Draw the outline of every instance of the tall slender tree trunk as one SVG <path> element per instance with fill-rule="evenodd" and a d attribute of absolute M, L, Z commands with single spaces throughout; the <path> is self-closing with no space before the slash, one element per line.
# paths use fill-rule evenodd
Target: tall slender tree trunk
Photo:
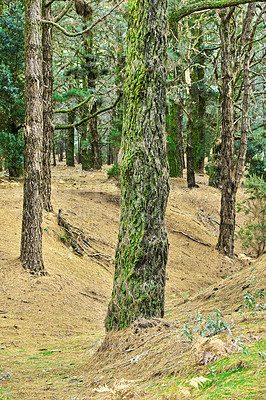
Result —
<path fill-rule="evenodd" d="M 97 124 L 97 117 L 91 118 L 88 122 L 88 129 L 90 144 L 91 144 L 90 159 L 91 168 L 96 169 L 101 169 L 102 165 L 101 144 L 100 136 L 99 136 Z M 89 64 L 88 67 L 88 72 L 87 76 L 88 80 L 88 87 L 95 92 L 96 82 L 96 58 L 93 52 L 93 31 L 90 31 L 88 35 L 87 47 Z M 97 112 L 97 100 L 95 99 L 91 109 L 89 113 L 93 114 Z"/>
<path fill-rule="evenodd" d="M 252 42 L 259 19 L 262 14 L 257 19 L 256 23 L 253 29 L 251 28 L 254 17 L 256 5 L 250 4 L 247 9 L 247 11 L 243 26 L 241 41 L 241 52 L 244 48 L 244 62 L 243 85 L 244 89 L 242 105 L 242 119 L 240 149 L 238 159 L 235 166 L 234 153 L 234 95 L 232 61 L 231 25 L 230 20 L 233 12 L 233 8 L 222 9 L 219 13 L 221 20 L 220 32 L 222 47 L 222 60 L 221 64 L 222 72 L 222 104 L 221 147 L 222 163 L 221 180 L 222 189 L 221 198 L 220 223 L 219 235 L 217 247 L 222 253 L 230 257 L 234 256 L 235 209 L 236 195 L 238 186 L 243 172 L 245 161 L 247 145 L 249 125 L 249 117 L 248 113 L 249 109 L 250 85 L 249 80 L 249 68 Z M 237 59 L 235 65 L 239 68 Z"/>
<path fill-rule="evenodd" d="M 232 59 L 231 28 L 231 16 L 233 11 L 227 8 L 220 11 L 219 15 L 221 19 L 220 32 L 222 51 L 221 59 L 222 81 L 222 93 L 221 116 L 221 152 L 222 156 L 221 171 L 221 182 L 222 188 L 221 199 L 220 222 L 220 227 L 217 248 L 224 254 L 230 257 L 234 257 L 234 242 L 235 220 L 235 211 L 236 189 L 234 170 L 234 99 L 233 82 Z"/>
<path fill-rule="evenodd" d="M 52 211 L 51 194 L 51 156 L 52 140 L 54 128 L 52 123 L 53 113 L 52 105 L 53 85 L 53 75 L 52 62 L 53 54 L 52 31 L 52 26 L 47 24 L 43 24 L 42 40 L 43 50 L 43 81 L 44 85 L 43 92 L 43 177 L 42 182 L 43 186 L 42 190 L 43 200 L 43 206 L 46 211 Z M 46 1 L 43 0 L 43 19 L 47 20 L 51 20 L 51 5 L 47 6 L 45 5 Z"/>
<path fill-rule="evenodd" d="M 74 127 L 70 127 L 72 128 L 68 128 L 67 145 L 66 165 L 72 167 L 76 166 L 75 165 L 74 156 L 74 147 L 75 131 Z M 68 124 L 71 125 L 75 122 L 75 113 L 74 111 L 70 111 L 68 114 Z"/>
<path fill-rule="evenodd" d="M 194 167 L 194 161 L 193 140 L 193 128 L 194 124 L 193 103 L 193 97 L 192 93 L 194 87 L 190 86 L 187 101 L 187 107 L 189 114 L 187 122 L 187 143 L 186 147 L 187 165 L 187 182 L 188 188 L 192 188 L 196 186 Z"/>
<path fill-rule="evenodd" d="M 107 330 L 124 328 L 139 317 L 163 317 L 164 309 L 165 273 L 169 246 L 164 221 L 166 207 L 169 191 L 169 180 L 167 168 L 165 113 L 166 99 L 166 75 L 165 68 L 167 36 L 166 0 L 130 0 L 127 39 L 127 69 L 124 96 L 125 111 L 122 142 L 123 155 L 122 160 L 121 184 L 122 198 L 120 226 L 115 261 L 115 273 L 113 291 L 106 319 L 106 326 Z"/>
<path fill-rule="evenodd" d="M 183 140 L 182 133 L 183 115 L 183 111 L 180 105 L 172 100 L 171 99 L 169 107 L 169 113 L 168 146 L 168 157 L 170 177 L 179 177 L 183 176 Z"/>
<path fill-rule="evenodd" d="M 21 259 L 23 267 L 34 274 L 44 274 L 44 266 L 42 256 L 42 204 L 41 191 L 42 169 L 43 131 L 43 83 L 42 60 L 42 28 L 41 24 L 42 14 L 42 0 L 25 0 L 25 101 L 26 105 L 25 116 L 25 133 L 24 168 L 25 172 L 22 227 L 21 244 Z"/>

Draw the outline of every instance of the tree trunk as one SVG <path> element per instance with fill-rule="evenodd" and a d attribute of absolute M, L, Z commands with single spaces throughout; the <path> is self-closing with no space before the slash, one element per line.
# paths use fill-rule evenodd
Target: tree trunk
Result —
<path fill-rule="evenodd" d="M 183 162 L 183 111 L 181 107 L 178 103 L 171 101 L 169 108 L 169 129 L 168 136 L 168 159 L 169 165 L 170 177 L 183 177 L 183 167 L 184 169 Z"/>
<path fill-rule="evenodd" d="M 166 207 L 169 191 L 169 179 L 167 169 L 165 114 L 166 96 L 165 87 L 166 77 L 165 68 L 167 36 L 166 0 L 130 0 L 127 40 L 127 74 L 124 89 L 125 114 L 123 130 L 122 146 L 123 152 L 121 179 L 122 200 L 120 226 L 115 261 L 115 274 L 112 298 L 109 304 L 106 320 L 106 326 L 107 330 L 124 328 L 140 317 L 164 317 L 164 307 L 165 273 L 169 246 L 164 221 Z"/>
<path fill-rule="evenodd" d="M 52 26 L 47 24 L 43 24 L 42 38 L 43 52 L 43 81 L 44 85 L 43 90 L 43 176 L 42 180 L 43 188 L 42 186 L 43 205 L 44 209 L 49 212 L 52 211 L 51 196 L 51 152 L 53 131 L 54 129 L 52 121 L 53 115 L 52 103 L 53 87 L 53 75 L 52 62 L 53 54 L 52 31 Z M 45 0 L 43 0 L 43 19 L 47 20 L 51 20 L 51 5 L 45 7 Z"/>
<path fill-rule="evenodd" d="M 72 128 L 68 128 L 67 146 L 67 150 L 66 165 L 72 167 L 76 166 L 75 165 L 74 158 L 74 145 L 75 131 L 74 127 L 70 127 Z M 75 120 L 75 113 L 74 111 L 70 111 L 68 114 L 68 124 L 70 125 L 74 124 Z"/>
<path fill-rule="evenodd" d="M 89 138 L 91 146 L 90 153 L 88 156 L 90 159 L 91 169 L 101 169 L 102 165 L 101 147 L 101 143 L 97 127 L 97 116 L 92 118 L 88 121 L 88 128 Z M 93 33 L 91 30 L 88 35 L 87 46 L 87 54 L 88 72 L 87 76 L 88 82 L 88 88 L 95 92 L 96 80 L 96 58 L 93 52 Z M 93 114 L 97 112 L 97 100 L 95 99 L 91 109 L 89 113 Z"/>
<path fill-rule="evenodd" d="M 188 188 L 191 188 L 196 187 L 194 168 L 194 161 L 193 140 L 193 127 L 194 123 L 193 106 L 193 100 L 192 93 L 193 89 L 194 88 L 190 87 L 188 96 L 187 107 L 189 114 L 187 124 L 187 144 L 186 148 L 187 162 L 187 182 Z"/>
<path fill-rule="evenodd" d="M 220 33 L 222 45 L 222 113 L 221 140 L 222 169 L 221 178 L 222 189 L 220 219 L 220 224 L 219 237 L 217 247 L 222 253 L 230 257 L 234 256 L 235 209 L 236 193 L 244 168 L 247 144 L 249 125 L 249 118 L 248 114 L 249 108 L 250 87 L 249 78 L 249 68 L 252 45 L 252 40 L 256 29 L 256 25 L 251 29 L 255 11 L 255 5 L 251 4 L 247 7 L 247 11 L 243 26 L 240 50 L 244 49 L 244 64 L 243 85 L 244 89 L 242 105 L 242 114 L 241 137 L 239 156 L 235 167 L 234 164 L 234 102 L 232 62 L 232 57 L 233 51 L 231 42 L 232 38 L 231 36 L 230 21 L 233 9 L 226 9 L 219 12 L 221 19 Z M 235 62 L 236 67 L 236 73 L 241 67 L 238 58 Z M 258 25 L 259 17 L 256 23 Z"/>
<path fill-rule="evenodd" d="M 234 99 L 233 84 L 232 61 L 231 28 L 231 24 L 230 20 L 232 13 L 232 9 L 224 9 L 218 13 L 221 19 L 220 33 L 222 49 L 221 61 L 222 79 L 222 93 L 221 116 L 221 152 L 222 156 L 221 165 L 221 183 L 222 187 L 221 196 L 220 224 L 219 237 L 217 247 L 220 252 L 230 257 L 234 257 L 234 242 L 235 220 L 235 210 L 236 188 L 234 170 Z"/>
<path fill-rule="evenodd" d="M 56 157 L 55 144 L 54 137 L 52 141 L 52 146 L 53 160 L 53 166 L 56 167 Z"/>
<path fill-rule="evenodd" d="M 42 200 L 41 196 L 42 162 L 43 128 L 43 83 L 42 60 L 42 28 L 41 24 L 42 14 L 42 0 L 25 0 L 25 101 L 26 105 L 25 116 L 25 135 L 24 168 L 25 172 L 24 187 L 23 213 L 21 243 L 21 259 L 23 267 L 34 274 L 44 274 L 44 266 L 42 256 Z"/>

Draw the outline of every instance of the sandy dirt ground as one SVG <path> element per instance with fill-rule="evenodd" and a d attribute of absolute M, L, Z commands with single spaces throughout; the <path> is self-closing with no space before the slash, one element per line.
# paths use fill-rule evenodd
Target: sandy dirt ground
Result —
<path fill-rule="evenodd" d="M 143 371 L 134 369 L 127 376 L 128 360 L 117 359 L 119 351 L 114 351 L 114 343 L 123 341 L 121 336 L 105 341 L 105 348 L 98 349 L 105 337 L 104 321 L 108 303 L 111 295 L 114 267 L 114 259 L 120 215 L 120 191 L 114 181 L 107 180 L 107 166 L 100 171 L 83 172 L 80 167 L 68 168 L 61 163 L 52 170 L 52 201 L 54 212 L 43 214 L 43 255 L 47 276 L 36 278 L 22 269 L 19 260 L 23 189 L 21 181 L 9 181 L 4 175 L 0 179 L 0 399 L 46 399 L 135 398 L 145 398 L 145 394 L 134 389 L 133 397 L 123 397 L 123 378 L 140 380 L 139 374 L 147 380 L 160 375 L 159 371 L 173 371 L 173 353 L 169 357 L 169 365 L 165 360 L 158 362 L 158 367 L 149 372 L 148 360 L 152 366 L 167 347 L 169 352 L 176 340 L 176 329 L 189 318 L 190 312 L 197 310 L 208 311 L 218 306 L 226 312 L 233 307 L 237 308 L 239 301 L 238 296 L 247 277 L 247 268 L 253 261 L 244 256 L 240 243 L 236 242 L 236 258 L 232 260 L 219 254 L 215 248 L 218 233 L 220 198 L 219 190 L 208 187 L 208 176 L 197 176 L 198 188 L 187 190 L 185 179 L 177 178 L 171 180 L 171 191 L 167 208 L 166 221 L 170 244 L 166 291 L 165 319 L 143 327 L 129 328 L 140 330 L 147 339 L 140 339 L 138 335 L 128 340 L 128 346 L 120 345 L 124 352 L 134 354 L 134 348 L 146 340 L 151 355 L 143 366 Z M 90 245 L 88 252 L 82 257 L 75 254 L 62 240 L 66 232 L 57 224 L 57 212 L 62 208 L 65 219 L 84 232 Z M 118 397 L 114 393 L 95 390 L 90 382 L 104 381 L 105 374 L 109 380 L 120 379 L 116 384 Z M 158 340 L 164 338 L 165 344 L 155 358 L 152 352 Z M 237 215 L 237 229 L 243 222 L 243 216 Z M 246 193 L 240 188 L 237 200 L 241 200 Z M 264 260 L 257 268 L 262 278 Z M 133 336 L 131 330 L 124 338 Z M 182 349 L 186 350 L 185 340 Z M 124 369 L 121 374 L 121 364 Z"/>

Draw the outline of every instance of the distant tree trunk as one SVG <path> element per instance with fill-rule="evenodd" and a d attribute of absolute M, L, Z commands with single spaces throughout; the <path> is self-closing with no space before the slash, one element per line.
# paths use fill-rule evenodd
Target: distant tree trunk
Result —
<path fill-rule="evenodd" d="M 74 127 L 70 127 L 72 128 L 68 128 L 67 145 L 67 150 L 66 165 L 72 167 L 76 166 L 75 165 L 74 158 L 74 145 L 75 131 Z M 74 111 L 70 111 L 68 114 L 68 123 L 69 125 L 74 124 L 75 120 L 75 113 Z"/>
<path fill-rule="evenodd" d="M 83 124 L 81 128 L 81 156 L 82 170 L 87 171 L 91 169 L 91 150 L 89 144 L 89 135 L 88 128 L 87 124 Z M 91 47 L 90 38 L 91 32 L 85 34 L 83 40 L 83 47 L 85 64 L 87 71 L 90 71 L 91 67 L 92 48 Z M 88 91 L 90 75 L 90 72 L 87 72 L 83 79 L 83 90 Z M 90 111 L 88 108 L 87 104 L 83 106 L 84 118 Z M 84 28 L 85 30 L 86 26 L 85 24 Z"/>
<path fill-rule="evenodd" d="M 167 169 L 165 115 L 166 97 L 165 87 L 166 77 L 165 67 L 167 36 L 166 0 L 130 0 L 127 39 L 127 74 L 124 89 L 125 114 L 123 130 L 122 147 L 123 151 L 121 181 L 122 202 L 119 234 L 115 262 L 115 274 L 112 298 L 109 304 L 106 320 L 106 326 L 107 330 L 124 328 L 140 317 L 164 317 L 164 305 L 165 275 L 168 252 L 168 242 L 164 219 L 169 190 L 169 181 Z"/>
<path fill-rule="evenodd" d="M 204 174 L 204 168 L 206 140 L 206 94 L 203 88 L 199 90 L 198 99 L 197 127 L 198 135 L 198 146 L 199 148 L 196 163 L 196 171 Z M 201 64 L 198 66 L 197 70 L 198 79 L 201 84 L 200 86 L 203 86 L 204 74 L 204 57 L 202 56 L 198 58 L 201 60 Z"/>
<path fill-rule="evenodd" d="M 221 125 L 220 106 L 218 109 L 217 121 L 216 130 L 216 136 L 214 142 L 212 146 L 212 156 L 210 164 L 209 181 L 209 185 L 218 188 L 222 187 L 221 186 L 221 137 L 220 135 Z M 219 105 L 219 101 L 218 99 L 218 103 Z"/>
<path fill-rule="evenodd" d="M 188 188 L 191 188 L 196 187 L 195 177 L 194 166 L 194 161 L 193 140 L 193 126 L 194 122 L 193 107 L 193 96 L 192 92 L 194 89 L 191 85 L 189 88 L 189 92 L 187 100 L 187 107 L 189 114 L 187 122 L 187 143 L 186 147 L 187 163 L 187 182 Z"/>
<path fill-rule="evenodd" d="M 205 144 L 206 122 L 206 97 L 204 81 L 205 71 L 205 56 L 203 48 L 204 41 L 204 37 L 202 27 L 197 25 L 197 27 L 193 30 L 196 37 L 196 53 L 195 64 L 193 67 L 193 83 L 192 81 L 193 89 L 192 91 L 193 95 L 193 140 L 194 162 L 195 171 L 202 173 L 204 173 L 205 148 Z"/>
<path fill-rule="evenodd" d="M 102 165 L 101 147 L 101 143 L 97 125 L 97 116 L 92 118 L 88 121 L 88 128 L 89 138 L 91 146 L 90 153 L 90 164 L 92 169 L 101 169 Z M 93 52 L 93 33 L 91 30 L 88 35 L 88 42 L 87 46 L 88 56 L 88 72 L 87 76 L 88 80 L 88 88 L 92 89 L 95 93 L 96 79 L 96 58 Z M 97 112 L 97 100 L 95 99 L 91 109 L 89 113 L 93 114 Z"/>
<path fill-rule="evenodd" d="M 54 137 L 52 141 L 52 146 L 53 160 L 53 166 L 56 167 L 56 157 L 55 144 Z"/>
<path fill-rule="evenodd" d="M 183 111 L 180 105 L 174 101 L 170 101 L 169 110 L 169 118 L 168 141 L 168 159 L 169 165 L 170 177 L 183 177 L 183 137 L 182 133 L 183 129 Z"/>
<path fill-rule="evenodd" d="M 60 137 L 59 142 L 59 162 L 62 162 L 64 158 L 64 142 L 65 142 L 63 137 Z"/>
<path fill-rule="evenodd" d="M 23 267 L 34 274 L 44 274 L 44 266 L 42 256 L 42 200 L 41 196 L 43 129 L 43 83 L 42 60 L 42 28 L 41 24 L 42 14 L 42 0 L 25 0 L 25 101 L 26 105 L 25 116 L 25 143 L 24 166 L 25 173 L 22 228 L 21 243 L 21 259 Z"/>
<path fill-rule="evenodd" d="M 8 167 L 9 179 L 21 177 L 19 176 L 23 175 L 23 166 L 19 165 L 19 164 L 17 161 L 16 157 L 11 157 L 13 158 L 9 158 Z M 19 139 L 20 134 L 19 131 L 20 127 L 17 126 L 13 123 L 11 123 L 10 126 L 10 130 L 15 140 L 18 141 Z"/>
<path fill-rule="evenodd" d="M 52 31 L 52 26 L 47 24 L 43 24 L 42 40 L 43 48 L 43 81 L 44 85 L 43 92 L 43 177 L 42 182 L 43 186 L 42 191 L 44 209 L 49 212 L 52 211 L 51 196 L 51 154 L 52 140 L 54 128 L 52 123 L 53 113 L 52 99 L 53 91 L 53 75 L 52 62 L 53 54 Z M 47 20 L 51 20 L 51 5 L 47 6 L 45 4 L 47 1 L 43 0 L 43 19 Z"/>

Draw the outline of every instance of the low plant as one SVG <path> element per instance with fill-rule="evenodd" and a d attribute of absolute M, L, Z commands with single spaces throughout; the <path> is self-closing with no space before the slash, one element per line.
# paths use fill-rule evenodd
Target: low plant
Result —
<path fill-rule="evenodd" d="M 195 339 L 194 334 L 198 334 L 202 337 L 210 337 L 227 330 L 229 334 L 231 334 L 230 325 L 226 323 L 222 320 L 223 316 L 222 312 L 218 309 L 214 309 L 214 311 L 205 318 L 199 311 L 197 314 L 195 320 L 197 326 L 193 329 L 188 326 L 188 324 L 184 324 L 184 328 L 180 331 L 184 337 L 188 337 L 188 339 L 192 341 Z"/>
<path fill-rule="evenodd" d="M 120 164 L 117 163 L 115 164 L 109 169 L 108 169 L 107 173 L 108 179 L 109 179 L 113 178 L 117 180 L 118 183 L 120 183 L 121 169 Z"/>
<path fill-rule="evenodd" d="M 244 294 L 244 302 L 242 306 L 240 307 L 239 312 L 241 314 L 245 311 L 250 312 L 252 316 L 256 316 L 257 312 L 261 311 L 266 309 L 266 304 L 261 304 L 260 300 L 264 299 L 264 289 L 260 289 L 253 293 L 249 292 L 251 291 L 246 291 Z"/>

